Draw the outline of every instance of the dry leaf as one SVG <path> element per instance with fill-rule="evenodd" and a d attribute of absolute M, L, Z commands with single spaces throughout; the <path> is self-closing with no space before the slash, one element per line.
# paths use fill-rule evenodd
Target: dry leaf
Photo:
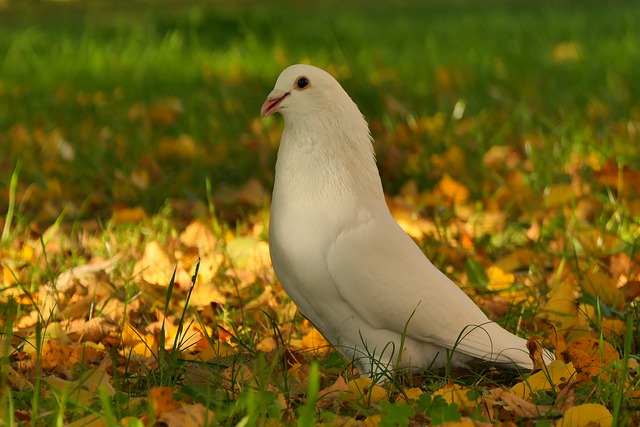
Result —
<path fill-rule="evenodd" d="M 468 200 L 469 196 L 469 191 L 467 187 L 455 180 L 447 174 L 445 174 L 439 183 L 437 189 L 442 196 L 447 198 L 451 200 L 456 204 L 463 204 Z"/>
<path fill-rule="evenodd" d="M 268 353 L 275 350 L 278 346 L 276 341 L 274 337 L 272 336 L 268 336 L 264 338 L 256 345 L 256 350 L 266 352 Z"/>
<path fill-rule="evenodd" d="M 578 306 L 574 288 L 569 282 L 561 281 L 554 284 L 551 291 L 551 295 L 548 301 L 543 306 L 542 311 L 545 318 L 561 333 L 571 328 L 576 322 L 576 318 L 578 314 Z"/>
<path fill-rule="evenodd" d="M 580 338 L 568 344 L 567 348 L 562 354 L 563 358 L 574 366 L 577 373 L 576 380 L 580 383 L 584 383 L 591 382 L 593 378 L 601 374 L 606 374 L 605 380 L 608 378 L 608 374 L 602 370 L 612 365 L 613 362 L 620 359 L 619 355 L 612 345 L 605 341 L 600 342 L 594 338 Z"/>
<path fill-rule="evenodd" d="M 588 270 L 584 276 L 580 284 L 583 291 L 584 292 L 599 298 L 603 303 L 610 307 L 620 310 L 622 310 L 624 306 L 624 294 L 617 288 L 615 280 L 600 270 Z"/>
<path fill-rule="evenodd" d="M 538 391 L 546 391 L 556 389 L 560 385 L 575 380 L 576 371 L 571 363 L 567 364 L 559 360 L 555 360 L 549 364 L 546 368 L 532 375 L 528 378 L 512 387 L 511 392 L 527 401 L 532 393 Z"/>
<path fill-rule="evenodd" d="M 499 389 L 491 390 L 492 395 L 496 400 L 500 400 L 506 404 L 509 411 L 516 413 L 518 416 L 523 417 L 539 418 L 543 416 L 553 408 L 551 406 L 541 405 L 537 405 L 530 402 L 515 394 Z"/>
<path fill-rule="evenodd" d="M 387 390 L 376 384 L 374 385 L 371 378 L 367 377 L 361 377 L 348 382 L 348 392 L 344 395 L 348 398 L 357 401 L 362 405 L 367 407 L 371 405 L 387 399 Z"/>
<path fill-rule="evenodd" d="M 342 376 L 340 375 L 335 382 L 335 383 L 319 392 L 317 406 L 320 408 L 327 408 L 333 405 L 342 401 L 345 393 L 349 390 L 349 387 Z"/>
<path fill-rule="evenodd" d="M 180 403 L 173 400 L 173 393 L 171 387 L 153 387 L 149 393 L 150 401 L 154 410 L 156 419 L 164 413 L 173 411 L 179 407 Z"/>
<path fill-rule="evenodd" d="M 139 223 L 148 219 L 148 216 L 146 212 L 143 208 L 139 206 L 133 207 L 119 206 L 115 206 L 112 216 L 111 221 L 116 224 L 131 223 Z"/>
<path fill-rule="evenodd" d="M 403 392 L 398 394 L 396 400 L 397 401 L 408 402 L 414 400 L 418 400 L 422 394 L 424 394 L 423 390 L 417 387 L 414 387 L 407 390 L 403 390 Z"/>
<path fill-rule="evenodd" d="M 198 253 L 201 258 L 209 255 L 216 249 L 217 243 L 217 239 L 210 227 L 206 225 L 200 220 L 196 219 L 188 225 L 185 229 L 179 236 L 179 240 L 184 246 L 198 249 Z"/>
<path fill-rule="evenodd" d="M 227 252 L 234 268 L 259 271 L 270 265 L 270 259 L 268 243 L 252 237 L 240 237 L 234 239 L 227 244 Z"/>
<path fill-rule="evenodd" d="M 302 345 L 305 351 L 307 351 L 313 354 L 318 354 L 323 355 L 328 353 L 332 349 L 331 345 L 317 329 L 313 328 L 302 338 Z"/>
<path fill-rule="evenodd" d="M 600 404 L 589 403 L 581 405 L 575 406 L 567 410 L 562 418 L 558 422 L 558 427 L 590 427 L 594 426 L 601 427 L 610 427 L 613 421 L 613 417 L 606 407 Z"/>
<path fill-rule="evenodd" d="M 61 396 L 67 396 L 73 401 L 77 402 L 81 405 L 90 405 L 91 401 L 98 398 L 101 389 L 110 397 L 115 396 L 115 390 L 110 382 L 110 376 L 102 369 L 90 369 L 83 374 L 77 381 L 66 381 L 53 376 L 44 377 L 44 381 L 50 388 L 49 393 L 55 393 L 59 399 L 65 399 Z"/>
<path fill-rule="evenodd" d="M 161 138 L 158 144 L 158 157 L 166 161 L 178 162 L 185 161 L 189 161 L 195 158 L 198 154 L 199 150 L 197 144 L 191 136 L 182 134 L 175 138 L 167 137 Z"/>
<path fill-rule="evenodd" d="M 214 422 L 215 418 L 214 412 L 208 409 L 203 405 L 198 403 L 192 404 L 182 403 L 179 407 L 171 411 L 166 411 L 156 418 L 156 425 L 160 425 L 170 427 L 195 426 L 203 426 L 210 425 Z"/>
<path fill-rule="evenodd" d="M 449 404 L 456 403 L 459 407 L 464 408 L 472 409 L 477 405 L 477 401 L 472 401 L 467 398 L 467 393 L 472 389 L 468 388 L 462 387 L 456 384 L 448 384 L 446 387 L 438 390 L 433 393 L 434 396 L 439 395 L 443 397 Z"/>

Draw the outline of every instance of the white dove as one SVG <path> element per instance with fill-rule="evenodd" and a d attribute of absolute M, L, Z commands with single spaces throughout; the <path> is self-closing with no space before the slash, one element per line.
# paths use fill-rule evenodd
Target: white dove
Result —
<path fill-rule="evenodd" d="M 351 98 L 329 73 L 309 65 L 292 65 L 283 71 L 261 109 L 265 117 L 277 112 L 283 114 L 285 125 L 278 153 L 270 219 L 270 253 L 275 272 L 284 289 L 307 319 L 365 375 L 372 375 L 391 368 L 425 369 L 442 367 L 448 363 L 452 366 L 465 366 L 478 359 L 513 368 L 531 369 L 533 365 L 526 347 L 526 340 L 512 334 L 490 320 L 463 291 L 433 265 L 393 218 L 386 204 L 367 122 Z"/>

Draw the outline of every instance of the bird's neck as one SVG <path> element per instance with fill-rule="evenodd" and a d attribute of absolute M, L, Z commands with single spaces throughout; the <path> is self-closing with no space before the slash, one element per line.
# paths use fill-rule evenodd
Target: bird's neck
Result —
<path fill-rule="evenodd" d="M 274 201 L 286 201 L 287 206 L 293 203 L 302 203 L 312 206 L 317 203 L 325 206 L 353 202 L 357 202 L 359 206 L 384 204 L 384 196 L 372 146 L 367 123 L 357 110 L 357 115 L 338 114 L 314 117 L 308 120 L 296 120 L 291 123 L 286 123 L 278 153 L 274 191 Z"/>

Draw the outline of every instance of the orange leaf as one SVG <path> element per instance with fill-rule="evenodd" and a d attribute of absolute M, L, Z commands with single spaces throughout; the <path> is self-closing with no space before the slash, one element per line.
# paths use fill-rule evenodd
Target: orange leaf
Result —
<path fill-rule="evenodd" d="M 562 354 L 563 358 L 572 363 L 576 370 L 578 382 L 583 383 L 591 382 L 593 378 L 601 374 L 608 376 L 607 372 L 602 369 L 612 366 L 613 362 L 620 359 L 619 355 L 612 345 L 605 341 L 600 342 L 594 338 L 584 338 L 580 338 L 568 344 L 567 348 Z"/>
<path fill-rule="evenodd" d="M 173 400 L 173 396 L 172 389 L 168 387 L 155 387 L 150 390 L 150 399 L 153 406 L 156 418 L 159 418 L 163 413 L 172 411 L 179 407 L 180 403 Z"/>
<path fill-rule="evenodd" d="M 122 206 L 116 206 L 113 213 L 112 217 L 112 221 L 117 224 L 128 223 L 139 223 L 147 219 L 148 216 L 143 207 L 135 207 L 131 208 Z"/>
<path fill-rule="evenodd" d="M 437 187 L 441 195 L 451 200 L 456 204 L 462 204 L 468 200 L 469 196 L 469 191 L 467 187 L 452 178 L 446 173 L 441 180 Z"/>
<path fill-rule="evenodd" d="M 329 352 L 331 348 L 331 345 L 317 329 L 313 328 L 302 339 L 302 347 L 306 350 L 313 354 L 325 354 Z"/>

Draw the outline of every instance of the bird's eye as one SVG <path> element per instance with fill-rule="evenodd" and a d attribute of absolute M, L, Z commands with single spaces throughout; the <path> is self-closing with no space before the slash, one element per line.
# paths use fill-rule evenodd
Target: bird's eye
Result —
<path fill-rule="evenodd" d="M 305 77 L 300 77 L 296 80 L 295 87 L 296 89 L 300 89 L 301 90 L 307 88 L 310 84 L 309 80 Z"/>

